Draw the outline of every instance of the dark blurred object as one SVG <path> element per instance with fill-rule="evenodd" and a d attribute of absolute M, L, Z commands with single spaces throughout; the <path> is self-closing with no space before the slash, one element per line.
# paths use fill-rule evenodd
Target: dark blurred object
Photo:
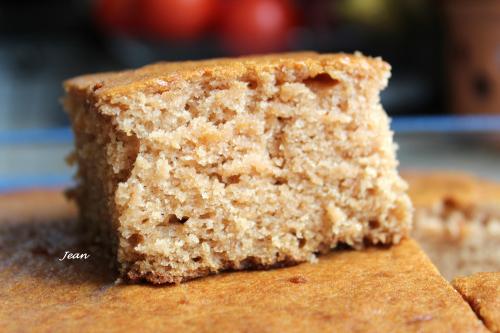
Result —
<path fill-rule="evenodd" d="M 56 127 L 68 125 L 67 116 L 62 112 L 59 100 L 63 93 L 61 85 L 62 80 L 75 75 L 87 72 L 119 68 L 101 46 L 98 36 L 92 29 L 88 2 L 79 0 L 17 0 L 15 1 L 1 1 L 0 9 L 0 130 L 17 128 Z"/>
<path fill-rule="evenodd" d="M 97 23 L 101 29 L 111 34 L 127 34 L 132 35 L 137 33 L 138 20 L 137 9 L 137 0 L 95 0 L 93 6 L 93 14 Z"/>
<path fill-rule="evenodd" d="M 335 6 L 336 10 L 345 20 L 371 27 L 373 29 L 381 31 L 399 31 L 407 29 L 424 20 L 432 15 L 432 2 L 421 0 L 335 0 Z"/>
<path fill-rule="evenodd" d="M 450 96 L 451 108 L 453 112 L 464 114 L 500 114 L 500 0 L 455 0 L 446 2 L 445 10 L 448 26 L 449 41 L 447 53 L 450 89 Z"/>

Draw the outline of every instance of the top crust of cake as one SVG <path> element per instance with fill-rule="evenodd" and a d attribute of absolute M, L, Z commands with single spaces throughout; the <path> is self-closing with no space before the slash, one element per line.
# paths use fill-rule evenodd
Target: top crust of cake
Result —
<path fill-rule="evenodd" d="M 457 278 L 452 281 L 453 285 L 476 312 L 477 316 L 481 318 L 487 327 L 493 332 L 500 332 L 500 272 L 486 272 L 484 273 L 477 273 L 470 276 Z"/>
<path fill-rule="evenodd" d="M 275 54 L 262 56 L 251 56 L 236 58 L 223 58 L 201 61 L 161 62 L 133 70 L 85 75 L 68 80 L 64 84 L 66 90 L 75 93 L 91 94 L 99 100 L 108 100 L 117 95 L 127 95 L 139 90 L 155 93 L 160 93 L 168 90 L 178 82 L 187 81 L 207 75 L 214 78 L 235 79 L 252 72 L 268 71 L 277 67 L 286 68 L 305 68 L 309 77 L 326 72 L 344 76 L 352 75 L 372 78 L 376 80 L 382 80 L 385 87 L 389 77 L 390 65 L 378 58 L 366 57 L 359 53 L 351 54 L 318 54 L 314 52 L 300 52 L 296 53 Z"/>
<path fill-rule="evenodd" d="M 457 206 L 464 207 L 475 205 L 494 208 L 500 206 L 500 184 L 475 177 L 467 173 L 444 171 L 438 171 L 429 173 L 425 173 L 414 171 L 402 172 L 403 177 L 409 184 L 409 194 L 415 206 L 420 207 L 430 206 L 436 203 L 444 200 L 451 201 Z"/>
<path fill-rule="evenodd" d="M 494 271 L 500 268 L 500 259 L 498 255 L 498 247 L 500 243 L 500 184 L 477 178 L 469 174 L 449 171 L 440 172 L 403 172 L 403 177 L 409 182 L 409 193 L 413 203 L 417 207 L 414 217 L 414 226 L 412 234 L 426 252 L 445 278 L 451 279 L 457 276 L 470 274 L 482 271 Z"/>

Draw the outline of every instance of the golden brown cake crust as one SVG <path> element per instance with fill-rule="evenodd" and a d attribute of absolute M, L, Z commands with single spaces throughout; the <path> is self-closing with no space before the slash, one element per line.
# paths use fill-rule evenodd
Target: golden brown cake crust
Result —
<path fill-rule="evenodd" d="M 0 224 L 0 278 L 3 282 L 0 286 L 0 326 L 3 332 L 28 331 L 46 332 L 57 331 L 95 332 L 100 331 L 181 332 L 264 332 L 473 332 L 487 331 L 467 304 L 439 274 L 414 242 L 409 239 L 391 248 L 373 248 L 361 251 L 340 251 L 324 256 L 318 264 L 305 264 L 277 270 L 228 273 L 192 281 L 186 284 L 162 287 L 114 284 L 115 275 L 108 265 L 108 261 L 99 248 L 91 247 L 80 239 L 74 229 L 74 211 L 59 192 L 48 192 L 43 195 L 19 194 L 0 197 L 0 206 L 4 208 Z M 61 261 L 57 260 L 65 250 L 90 252 L 91 256 L 87 261 Z M 14 203 L 22 200 L 25 214 L 19 219 L 16 209 L 10 210 L 4 202 Z M 50 219 L 51 212 L 58 218 L 65 221 Z M 44 218 L 34 219 L 41 210 Z"/>
<path fill-rule="evenodd" d="M 439 172 L 403 172 L 403 176 L 409 185 L 409 194 L 416 208 L 414 218 L 412 236 L 416 239 L 444 277 L 450 280 L 458 276 L 468 275 L 478 272 L 500 270 L 500 258 L 497 254 L 500 246 L 500 184 L 476 177 L 470 174 L 444 170 Z"/>
<path fill-rule="evenodd" d="M 447 200 L 461 206 L 469 206 L 473 204 L 479 204 L 485 206 L 500 207 L 500 184 L 475 177 L 470 174 L 453 171 L 446 171 L 441 171 L 430 172 L 404 171 L 402 174 L 404 178 L 409 184 L 409 194 L 415 206 L 428 206 L 443 200 Z"/>
<path fill-rule="evenodd" d="M 302 67 L 307 68 L 311 74 L 324 72 L 325 68 L 330 71 L 337 71 L 349 74 L 379 78 L 385 77 L 391 66 L 379 58 L 366 57 L 359 54 L 318 54 L 313 52 L 290 53 L 274 54 L 263 56 L 250 56 L 238 58 L 236 62 L 234 58 L 223 58 L 201 61 L 163 62 L 150 65 L 134 70 L 84 75 L 66 81 L 64 85 L 69 91 L 78 91 L 82 93 L 90 93 L 98 99 L 108 99 L 116 95 L 126 95 L 140 90 L 160 93 L 167 90 L 177 82 L 189 80 L 205 75 L 215 78 L 223 78 L 229 80 L 238 78 L 250 71 L 257 72 L 268 69 L 272 66 L 280 66 L 284 68 Z"/>
<path fill-rule="evenodd" d="M 481 318 L 487 327 L 487 328 L 496 333 L 500 332 L 500 272 L 487 272 L 483 273 L 479 273 L 466 277 L 455 278 L 452 282 L 453 285 L 456 289 L 471 306 L 474 310 L 479 318 Z"/>

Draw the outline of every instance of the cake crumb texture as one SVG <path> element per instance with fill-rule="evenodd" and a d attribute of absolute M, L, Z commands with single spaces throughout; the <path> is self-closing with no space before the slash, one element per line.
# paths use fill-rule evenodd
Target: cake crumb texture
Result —
<path fill-rule="evenodd" d="M 387 85 L 390 66 L 379 59 L 360 55 L 297 53 L 210 61 L 155 64 L 136 70 L 79 77 L 66 82 L 66 104 L 76 136 L 76 150 L 73 159 L 78 166 L 76 197 L 83 222 L 113 244 L 123 274 L 133 280 L 144 279 L 154 283 L 172 283 L 231 269 L 274 267 L 316 260 L 316 254 L 326 252 L 340 243 L 359 248 L 366 243 L 396 244 L 408 233 L 411 222 L 411 205 L 406 192 L 406 183 L 399 177 L 388 117 L 380 106 L 379 92 Z"/>

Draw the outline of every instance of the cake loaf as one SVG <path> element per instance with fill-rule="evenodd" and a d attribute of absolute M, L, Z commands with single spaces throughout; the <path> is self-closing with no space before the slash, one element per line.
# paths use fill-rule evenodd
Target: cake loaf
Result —
<path fill-rule="evenodd" d="M 122 274 L 132 280 L 145 280 L 155 283 L 175 283 L 228 269 L 265 268 L 315 260 L 315 256 L 341 244 L 358 248 L 367 243 L 396 243 L 409 232 L 411 221 L 411 205 L 406 192 L 406 185 L 397 172 L 397 162 L 388 118 L 380 103 L 379 92 L 386 86 L 390 73 L 390 66 L 378 58 L 343 54 L 291 53 L 263 56 L 190 62 L 159 63 L 135 70 L 82 76 L 66 81 L 65 107 L 70 116 L 75 135 L 76 149 L 70 160 L 77 163 L 77 186 L 73 193 L 79 206 L 81 219 L 87 227 L 103 236 L 115 251 Z"/>

